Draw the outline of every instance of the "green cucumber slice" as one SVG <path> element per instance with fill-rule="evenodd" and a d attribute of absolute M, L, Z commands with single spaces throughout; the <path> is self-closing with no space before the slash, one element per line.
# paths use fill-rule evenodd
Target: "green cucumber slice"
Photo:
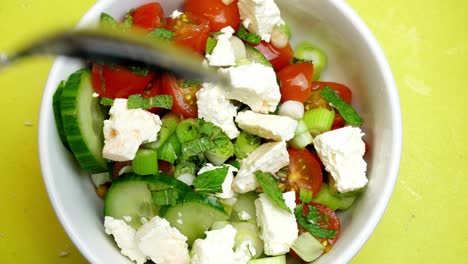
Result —
<path fill-rule="evenodd" d="M 250 192 L 238 195 L 236 203 L 233 205 L 230 220 L 233 221 L 245 221 L 256 225 L 256 214 L 255 201 L 258 197 L 258 193 L 254 192 Z"/>
<path fill-rule="evenodd" d="M 102 155 L 103 143 L 103 127 L 104 115 L 100 107 L 98 98 L 92 97 L 93 91 L 90 79 L 90 71 L 86 69 L 82 69 L 72 74 L 67 81 L 62 91 L 60 106 L 64 130 L 69 145 L 72 152 L 83 169 L 92 174 L 101 173 L 108 170 L 106 162 Z"/>
<path fill-rule="evenodd" d="M 173 190 L 176 195 L 176 201 L 183 200 L 183 196 L 194 191 L 189 186 L 166 174 L 150 175 L 137 175 L 132 173 L 121 176 L 113 182 L 106 195 L 104 202 L 104 215 L 119 219 L 124 219 L 124 216 L 129 216 L 132 218 L 129 224 L 136 228 L 142 225 L 141 220 L 142 217 L 149 219 L 158 214 L 159 206 L 153 202 L 153 197 L 152 193 L 167 190 Z"/>
<path fill-rule="evenodd" d="M 281 255 L 281 256 L 270 257 L 258 259 L 251 260 L 247 263 L 250 264 L 286 264 L 286 257 L 285 255 Z"/>
<path fill-rule="evenodd" d="M 250 61 L 259 63 L 269 67 L 272 67 L 272 65 L 264 55 L 259 51 L 255 48 L 249 45 L 245 45 L 246 51 L 246 58 Z"/>
<path fill-rule="evenodd" d="M 63 89 L 65 86 L 66 82 L 62 80 L 59 85 L 53 96 L 53 109 L 55 120 L 56 126 L 60 140 L 65 147 L 66 149 L 70 150 L 65 133 L 61 114 L 61 98 Z"/>
<path fill-rule="evenodd" d="M 307 262 L 313 261 L 322 255 L 325 250 L 325 246 L 323 245 L 315 238 L 308 232 L 305 232 L 299 236 L 295 241 L 292 246 L 292 248 L 297 255 L 303 260 Z"/>
<path fill-rule="evenodd" d="M 177 229 L 188 238 L 187 242 L 190 247 L 196 239 L 203 238 L 205 237 L 205 231 L 209 230 L 215 222 L 227 220 L 229 216 L 224 210 L 223 206 L 213 197 L 207 197 L 195 194 L 185 196 L 183 201 L 173 206 L 166 206 L 161 208 L 160 215 L 168 221 L 169 221 L 171 225 Z"/>

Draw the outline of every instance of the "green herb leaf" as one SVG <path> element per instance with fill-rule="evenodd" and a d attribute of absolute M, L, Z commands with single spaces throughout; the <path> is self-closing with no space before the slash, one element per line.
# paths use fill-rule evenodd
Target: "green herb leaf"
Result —
<path fill-rule="evenodd" d="M 151 192 L 152 198 L 153 203 L 160 206 L 168 205 L 172 205 L 176 204 L 178 197 L 179 199 L 179 194 L 173 189 L 171 188 L 159 191 L 153 191 Z"/>
<path fill-rule="evenodd" d="M 222 192 L 222 185 L 227 175 L 228 171 L 228 166 L 224 166 L 221 168 L 219 168 L 205 172 L 197 176 L 194 181 L 193 184 L 197 192 L 206 194 L 209 193 L 217 193 Z"/>
<path fill-rule="evenodd" d="M 171 31 L 163 28 L 156 28 L 149 33 L 148 32 L 147 37 L 152 38 L 156 38 L 165 40 L 170 41 L 172 40 L 174 36 L 174 32 Z"/>
<path fill-rule="evenodd" d="M 306 63 L 313 64 L 313 61 L 312 60 L 302 59 L 294 57 L 292 61 L 291 60 L 291 64 L 302 63 Z"/>
<path fill-rule="evenodd" d="M 110 98 L 103 97 L 102 99 L 101 97 L 100 103 L 101 105 L 108 106 L 112 106 L 114 102 L 114 100 Z"/>
<path fill-rule="evenodd" d="M 206 54 L 212 54 L 212 53 L 214 49 L 217 44 L 217 40 L 213 39 L 215 38 L 209 37 L 207 39 L 205 51 Z"/>
<path fill-rule="evenodd" d="M 187 88 L 197 86 L 201 84 L 202 83 L 198 80 L 185 80 L 182 82 L 182 86 L 183 88 Z"/>
<path fill-rule="evenodd" d="M 353 108 L 342 99 L 334 90 L 327 86 L 320 92 L 320 96 L 321 96 L 328 101 L 331 106 L 338 110 L 338 111 L 343 118 L 346 122 L 347 124 L 352 125 L 358 125 L 358 126 L 362 124 L 362 119 L 355 110 L 354 108 Z"/>
<path fill-rule="evenodd" d="M 130 30 L 133 24 L 133 16 L 132 18 L 131 14 L 133 11 L 133 9 L 128 12 L 127 12 L 125 16 L 124 21 L 120 26 L 120 28 L 122 31 L 126 31 Z"/>
<path fill-rule="evenodd" d="M 135 73 L 142 76 L 147 76 L 149 72 L 149 69 L 144 67 L 138 66 L 129 66 L 128 68 L 134 73 Z"/>
<path fill-rule="evenodd" d="M 225 33 L 219 31 L 217 32 L 213 32 L 209 34 L 213 37 L 216 37 Z"/>
<path fill-rule="evenodd" d="M 284 199 L 281 191 L 275 178 L 269 173 L 265 173 L 260 171 L 256 171 L 255 174 L 257 181 L 262 188 L 264 193 L 271 199 L 276 206 L 289 212 L 291 212 L 290 208 L 287 206 Z"/>
<path fill-rule="evenodd" d="M 172 96 L 168 95 L 158 95 L 153 97 L 147 98 L 142 98 L 141 95 L 132 95 L 128 97 L 128 102 L 127 102 L 129 110 L 130 109 L 134 109 L 139 108 L 143 109 L 160 108 L 170 109 L 172 108 L 173 100 Z"/>
<path fill-rule="evenodd" d="M 297 222 L 305 229 L 310 232 L 313 236 L 321 238 L 334 238 L 336 235 L 336 231 L 334 230 L 325 229 L 321 227 L 316 223 L 324 219 L 325 215 L 320 215 L 316 207 L 310 205 L 308 206 L 309 212 L 306 217 L 303 212 L 304 204 L 301 204 L 296 207 L 294 211 L 296 218 Z"/>
<path fill-rule="evenodd" d="M 258 44 L 261 42 L 261 38 L 259 35 L 252 33 L 248 32 L 246 28 L 242 25 L 241 25 L 236 33 L 236 36 L 241 39 L 249 43 L 257 45 Z"/>
<path fill-rule="evenodd" d="M 215 144 L 207 137 L 204 137 L 197 139 L 186 142 L 182 144 L 182 160 L 189 160 L 192 156 L 196 156 L 205 152 L 215 147 Z"/>
<path fill-rule="evenodd" d="M 100 25 L 102 28 L 109 29 L 115 29 L 119 26 L 117 25 L 120 23 L 111 16 L 110 15 L 103 12 L 100 16 Z"/>

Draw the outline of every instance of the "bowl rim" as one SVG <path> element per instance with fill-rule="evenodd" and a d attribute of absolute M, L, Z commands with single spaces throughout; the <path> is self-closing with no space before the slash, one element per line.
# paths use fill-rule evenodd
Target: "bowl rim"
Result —
<path fill-rule="evenodd" d="M 384 82 L 387 86 L 387 90 L 391 113 L 391 120 L 390 121 L 392 129 L 390 137 L 394 140 L 390 151 L 391 155 L 388 161 L 389 169 L 385 182 L 385 187 L 382 192 L 375 201 L 375 210 L 369 213 L 369 217 L 362 227 L 361 231 L 357 233 L 353 243 L 348 246 L 347 250 L 338 255 L 338 258 L 334 260 L 334 263 L 348 263 L 358 252 L 370 237 L 380 221 L 388 205 L 394 189 L 398 175 L 401 156 L 403 136 L 402 133 L 402 122 L 401 111 L 397 87 L 390 66 L 382 49 L 366 24 L 352 8 L 349 4 L 344 1 L 327 1 L 346 17 L 361 35 L 369 47 L 370 52 L 375 56 L 375 59 L 380 68 Z M 56 193 L 49 191 L 55 188 L 52 169 L 49 159 L 46 154 L 49 127 L 46 126 L 46 122 L 40 122 L 48 118 L 46 109 L 49 107 L 50 100 L 44 99 L 50 96 L 55 83 L 52 77 L 60 70 L 56 67 L 62 58 L 57 58 L 53 64 L 42 96 L 39 117 L 38 142 L 39 158 L 43 180 L 47 190 L 48 196 L 56 215 L 67 234 L 83 256 L 90 262 L 94 259 L 92 250 L 80 240 L 80 235 L 72 228 L 72 224 L 68 216 L 64 214 L 62 206 Z M 116 0 L 100 0 L 87 10 L 80 20 L 76 27 L 82 26 L 94 16 L 97 10 L 99 10 Z"/>

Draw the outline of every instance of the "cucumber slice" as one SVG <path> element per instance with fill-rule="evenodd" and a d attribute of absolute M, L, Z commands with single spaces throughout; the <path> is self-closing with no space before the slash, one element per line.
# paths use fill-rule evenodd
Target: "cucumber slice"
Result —
<path fill-rule="evenodd" d="M 149 219 L 158 214 L 159 208 L 153 201 L 152 192 L 156 192 L 171 189 L 177 194 L 177 200 L 183 200 L 183 196 L 193 191 L 190 187 L 174 178 L 165 174 L 153 175 L 148 175 L 142 176 L 131 173 L 122 176 L 113 182 L 106 195 L 104 202 L 104 215 L 119 219 L 123 219 L 124 216 L 130 216 L 132 218 L 129 224 L 136 228 L 141 227 L 141 217 Z"/>
<path fill-rule="evenodd" d="M 286 264 L 286 256 L 284 255 L 280 255 L 282 256 L 270 257 L 264 258 L 251 260 L 247 263 L 250 264 Z"/>
<path fill-rule="evenodd" d="M 256 225 L 256 214 L 255 201 L 258 197 L 258 195 L 255 191 L 242 194 L 238 195 L 236 203 L 233 205 L 230 220 L 233 221 L 245 221 Z"/>
<path fill-rule="evenodd" d="M 223 207 L 217 200 L 210 197 L 201 196 L 197 194 L 192 194 L 185 197 L 183 201 L 173 206 L 166 206 L 161 208 L 160 215 L 168 221 L 169 221 L 171 225 L 177 229 L 188 238 L 187 242 L 190 247 L 196 239 L 203 238 L 205 237 L 205 231 L 209 230 L 215 222 L 228 220 L 229 215 L 225 212 Z"/>
<path fill-rule="evenodd" d="M 264 243 L 260 237 L 258 231 L 256 224 L 245 222 L 232 222 L 232 226 L 238 231 L 235 238 L 235 248 L 237 248 L 244 242 L 249 241 L 255 250 L 255 255 L 253 255 L 253 258 L 258 258 L 263 254 L 264 248 Z"/>
<path fill-rule="evenodd" d="M 90 79 L 90 72 L 86 69 L 82 69 L 72 74 L 67 81 L 62 91 L 60 106 L 65 135 L 71 150 L 81 167 L 88 172 L 92 174 L 104 172 L 108 170 L 106 162 L 102 155 L 103 143 L 103 127 L 104 115 L 101 110 L 98 98 L 92 97 L 93 91 Z"/>
<path fill-rule="evenodd" d="M 56 91 L 53 96 L 53 109 L 55 120 L 56 125 L 60 140 L 65 147 L 66 149 L 70 150 L 66 137 L 63 125 L 61 113 L 61 99 L 63 88 L 65 87 L 66 81 L 61 81 Z"/>
<path fill-rule="evenodd" d="M 322 255 L 325 249 L 324 245 L 323 245 L 315 238 L 308 232 L 305 232 L 299 236 L 295 241 L 292 246 L 292 248 L 297 255 L 303 260 L 307 262 L 310 262 L 316 259 Z"/>
<path fill-rule="evenodd" d="M 259 63 L 269 67 L 272 67 L 272 65 L 264 55 L 259 51 L 255 48 L 249 45 L 245 45 L 246 51 L 246 58 L 250 61 Z"/>

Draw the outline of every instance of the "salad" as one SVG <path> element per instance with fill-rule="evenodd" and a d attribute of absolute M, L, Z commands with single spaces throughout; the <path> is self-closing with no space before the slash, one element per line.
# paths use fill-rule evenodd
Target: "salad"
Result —
<path fill-rule="evenodd" d="M 273 0 L 185 0 L 182 11 L 163 10 L 159 2 L 152 2 L 128 11 L 123 18 L 115 18 L 105 13 L 101 13 L 100 26 L 106 29 L 139 34 L 150 40 L 161 41 L 184 48 L 204 58 L 201 67 L 213 67 L 230 79 L 232 87 L 180 78 L 169 72 L 156 72 L 142 65 L 111 65 L 94 62 L 72 74 L 58 86 L 53 99 L 54 114 L 59 135 L 65 147 L 73 154 L 81 168 L 89 173 L 97 193 L 104 201 L 103 231 L 112 236 L 122 254 L 137 263 L 180 264 L 189 263 L 282 264 L 290 256 L 304 262 L 312 262 L 332 248 L 340 235 L 340 220 L 335 212 L 349 208 L 367 184 L 365 155 L 366 147 L 360 127 L 363 120 L 351 106 L 352 92 L 343 84 L 320 81 L 321 73 L 326 70 L 327 57 L 321 49 L 308 42 L 302 42 L 293 49 L 290 44 L 291 32 Z"/>

